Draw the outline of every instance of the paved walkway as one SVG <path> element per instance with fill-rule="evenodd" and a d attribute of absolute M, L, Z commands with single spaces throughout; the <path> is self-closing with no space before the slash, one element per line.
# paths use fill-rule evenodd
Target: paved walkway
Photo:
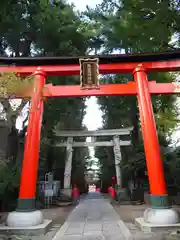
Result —
<path fill-rule="evenodd" d="M 53 240 L 126 240 L 131 238 L 125 238 L 126 233 L 123 234 L 125 226 L 118 216 L 109 202 L 102 197 L 100 193 L 91 193 L 84 199 L 80 203 L 71 213 L 64 224 L 57 233 Z"/>

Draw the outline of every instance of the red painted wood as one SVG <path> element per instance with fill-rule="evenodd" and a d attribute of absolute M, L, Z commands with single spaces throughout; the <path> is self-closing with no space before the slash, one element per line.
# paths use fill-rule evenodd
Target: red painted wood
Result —
<path fill-rule="evenodd" d="M 108 96 L 129 95 L 135 95 L 137 94 L 135 82 L 130 82 L 126 84 L 108 84 L 100 85 L 99 89 L 86 90 L 82 90 L 79 85 L 74 86 L 70 85 L 66 86 L 61 85 L 57 86 L 54 86 L 50 84 L 46 84 L 43 92 L 43 96 L 46 97 L 76 97 L 97 96 Z M 155 95 L 158 94 L 171 94 L 180 92 L 180 84 L 176 85 L 172 83 L 156 83 L 155 81 L 151 81 L 148 83 L 150 95 L 151 94 Z"/>
<path fill-rule="evenodd" d="M 41 97 L 42 92 L 41 91 L 45 83 L 46 78 L 46 74 L 44 72 L 38 71 L 36 72 L 35 73 L 35 77 L 34 90 L 32 95 L 30 112 L 29 116 L 29 120 L 27 129 L 27 133 L 25 141 L 25 146 L 23 163 L 21 177 L 20 188 L 19 199 L 25 198 L 29 198 L 31 199 L 36 197 L 36 188 L 37 176 L 39 157 L 40 138 L 41 134 L 41 128 L 43 109 L 43 104 L 42 95 Z"/>
<path fill-rule="evenodd" d="M 147 167 L 150 186 L 151 194 L 154 195 L 162 196 L 167 194 L 166 187 L 164 172 L 163 167 L 160 150 L 160 147 L 156 130 L 156 126 L 152 106 L 150 93 L 148 87 L 148 83 L 147 74 L 142 66 L 140 66 L 135 69 L 134 74 L 134 78 L 136 83 L 137 89 L 137 96 L 140 116 L 142 133 L 143 134 L 144 146 L 146 157 L 146 163 Z"/>

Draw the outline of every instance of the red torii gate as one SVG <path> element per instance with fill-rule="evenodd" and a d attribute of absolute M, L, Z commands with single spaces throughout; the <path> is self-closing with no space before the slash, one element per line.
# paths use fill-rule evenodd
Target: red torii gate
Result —
<path fill-rule="evenodd" d="M 45 57 L 17 58 L 0 58 L 0 63 L 9 64 L 14 64 L 17 66 L 4 66 L 0 67 L 0 72 L 16 72 L 23 76 L 27 76 L 34 73 L 34 89 L 28 93 L 24 93 L 23 96 L 31 95 L 31 105 L 25 147 L 19 194 L 18 205 L 16 212 L 10 213 L 7 219 L 8 226 L 30 226 L 42 223 L 43 219 L 39 211 L 36 211 L 35 205 L 36 187 L 38 165 L 40 141 L 41 127 L 43 108 L 43 99 L 47 97 L 79 97 L 90 96 L 137 95 L 140 115 L 141 124 L 144 142 L 145 153 L 150 186 L 153 215 L 151 210 L 146 211 L 144 217 L 147 222 L 168 224 L 175 223 L 179 221 L 177 213 L 169 207 L 168 196 L 166 189 L 163 166 L 161 158 L 159 145 L 151 101 L 151 94 L 173 94 L 180 93 L 180 86 L 176 83 L 157 83 L 153 81 L 148 82 L 147 72 L 171 72 L 180 70 L 180 52 L 170 52 L 151 54 L 125 55 L 97 56 L 88 56 L 88 58 L 99 58 L 99 74 L 109 74 L 132 73 L 134 78 L 134 82 L 129 82 L 126 84 L 110 84 L 100 85 L 99 88 L 83 89 L 79 86 L 62 86 L 55 86 L 46 83 L 46 76 L 71 76 L 80 74 L 79 57 L 65 58 L 49 58 Z"/>

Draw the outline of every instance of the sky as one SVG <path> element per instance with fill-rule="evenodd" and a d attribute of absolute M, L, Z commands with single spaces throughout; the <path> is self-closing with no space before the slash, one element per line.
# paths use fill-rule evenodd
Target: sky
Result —
<path fill-rule="evenodd" d="M 99 106 L 97 102 L 97 98 L 95 97 L 90 97 L 86 102 L 86 114 L 84 118 L 83 123 L 86 127 L 87 125 L 88 130 L 95 130 L 102 127 L 102 113 L 99 108 Z"/>
<path fill-rule="evenodd" d="M 86 5 L 91 6 L 89 7 L 94 7 L 98 4 L 101 3 L 101 0 L 68 0 L 69 3 L 74 3 L 74 4 L 78 10 L 83 11 L 86 9 Z"/>
<path fill-rule="evenodd" d="M 90 97 L 86 102 L 86 114 L 84 118 L 83 123 L 88 129 L 90 131 L 97 130 L 97 129 L 102 127 L 102 113 L 99 108 L 99 106 L 97 102 L 97 98 L 95 97 Z M 93 147 L 89 147 L 89 153 L 91 157 L 94 157 L 95 152 Z M 86 141 L 89 142 L 91 142 L 91 137 L 87 137 Z"/>

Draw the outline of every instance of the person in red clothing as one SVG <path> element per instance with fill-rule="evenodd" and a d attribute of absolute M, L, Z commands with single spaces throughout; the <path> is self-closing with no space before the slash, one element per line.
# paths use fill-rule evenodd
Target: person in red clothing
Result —
<path fill-rule="evenodd" d="M 116 193 L 115 188 L 117 183 L 116 178 L 114 175 L 112 178 L 112 184 L 111 195 L 112 199 L 116 199 Z"/>
<path fill-rule="evenodd" d="M 115 190 L 113 186 L 111 189 L 111 195 L 113 201 L 115 198 Z"/>
<path fill-rule="evenodd" d="M 74 189 L 73 187 L 72 194 L 73 204 L 76 205 L 79 203 L 80 197 L 80 192 L 75 183 L 74 185 Z"/>
<path fill-rule="evenodd" d="M 100 192 L 100 188 L 96 188 L 96 192 Z"/>

